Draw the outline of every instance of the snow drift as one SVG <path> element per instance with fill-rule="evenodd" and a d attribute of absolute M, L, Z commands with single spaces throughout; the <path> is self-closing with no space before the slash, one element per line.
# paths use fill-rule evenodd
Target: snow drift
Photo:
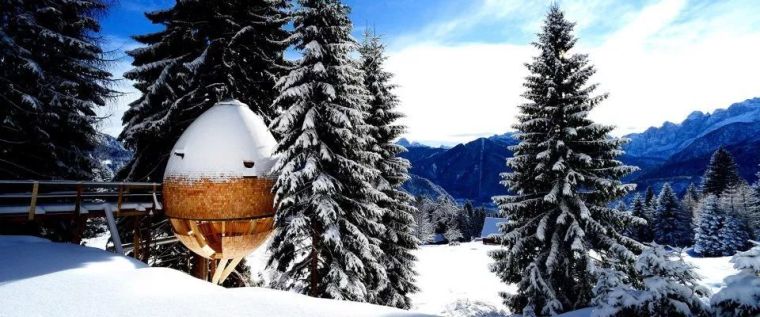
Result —
<path fill-rule="evenodd" d="M 90 316 L 95 315 L 124 316 L 213 316 L 222 313 L 229 316 L 251 315 L 272 317 L 287 316 L 423 316 L 420 314 L 377 305 L 313 298 L 293 293 L 261 288 L 249 288 L 227 289 L 196 279 L 182 272 L 165 268 L 153 268 L 133 259 L 92 248 L 69 244 L 53 243 L 41 238 L 21 236 L 0 236 L 0 254 L 3 258 L 3 267 L 0 271 L 0 316 Z"/>

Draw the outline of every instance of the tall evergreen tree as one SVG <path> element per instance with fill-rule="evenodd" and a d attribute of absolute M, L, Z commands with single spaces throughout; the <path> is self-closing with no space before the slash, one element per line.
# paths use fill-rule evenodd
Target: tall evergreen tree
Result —
<path fill-rule="evenodd" d="M 177 0 L 173 8 L 145 13 L 151 23 L 163 25 L 164 30 L 133 37 L 144 46 L 127 52 L 133 59 L 133 69 L 125 73 L 125 77 L 136 81 L 135 87 L 143 94 L 131 104 L 123 118 L 125 127 L 120 137 L 128 148 L 134 151 L 134 156 L 117 177 L 135 180 L 161 180 L 170 150 L 181 134 L 193 120 L 219 100 L 233 98 L 245 103 L 268 123 L 275 113 L 272 103 L 276 95 L 275 80 L 285 72 L 283 55 L 287 45 L 288 33 L 283 29 L 289 18 L 284 11 L 287 7 L 286 0 L 247 1 Z"/>
<path fill-rule="evenodd" d="M 720 204 L 724 214 L 724 223 L 718 234 L 719 238 L 723 243 L 724 247 L 724 255 L 728 256 L 733 255 L 740 250 L 745 250 L 752 233 L 751 226 L 752 225 L 751 216 L 756 215 L 754 211 L 758 208 L 758 201 L 753 197 L 754 193 L 747 185 L 743 183 L 737 186 L 732 186 L 725 190 L 723 194 L 720 198 Z"/>
<path fill-rule="evenodd" d="M 586 55 L 569 53 L 577 41 L 572 34 L 573 23 L 567 21 L 557 5 L 551 5 L 535 45 L 541 52 L 527 67 L 530 72 L 524 85 L 527 90 L 523 95 L 529 102 L 520 106 L 519 122 L 515 126 L 520 143 L 511 148 L 515 155 L 506 162 L 513 172 L 503 174 L 503 182 L 513 194 L 493 198 L 509 221 L 502 225 L 499 240 L 504 247 L 491 253 L 495 261 L 490 268 L 506 283 L 517 284 L 517 292 L 513 294 L 502 293 L 506 304 L 515 312 L 522 312 L 525 316 L 552 315 L 589 305 L 595 280 L 593 272 L 600 261 L 619 260 L 620 270 L 628 272 L 640 244 L 617 231 L 618 224 L 630 221 L 634 217 L 608 207 L 608 203 L 624 195 L 635 186 L 621 183 L 620 178 L 636 169 L 614 159 L 621 154 L 622 140 L 608 136 L 613 127 L 596 124 L 587 117 L 588 112 L 605 99 L 606 95 L 592 95 L 597 85 L 586 83 L 595 71 Z"/>
<path fill-rule="evenodd" d="M 646 223 L 634 223 L 630 224 L 627 230 L 627 234 L 632 238 L 640 242 L 650 242 L 654 239 L 652 227 L 654 222 L 653 219 L 653 212 L 643 199 L 640 194 L 636 194 L 632 203 L 631 214 L 635 217 L 646 220 Z"/>
<path fill-rule="evenodd" d="M 385 196 L 376 204 L 383 210 L 382 222 L 386 229 L 380 238 L 383 255 L 382 261 L 385 266 L 388 280 L 384 288 L 374 291 L 378 293 L 370 297 L 370 302 L 406 309 L 411 308 L 411 300 L 407 295 L 418 290 L 414 283 L 416 274 L 413 267 L 417 258 L 410 252 L 418 247 L 419 242 L 414 234 L 414 215 L 413 197 L 401 189 L 404 182 L 409 179 L 408 171 L 411 163 L 398 155 L 407 150 L 394 142 L 404 132 L 405 127 L 398 124 L 397 120 L 403 116 L 397 110 L 398 100 L 392 91 L 394 87 L 390 82 L 392 74 L 384 70 L 383 65 L 386 58 L 384 54 L 385 49 L 379 37 L 366 29 L 364 40 L 359 48 L 361 59 L 361 68 L 364 74 L 364 83 L 370 96 L 367 122 L 370 126 L 375 143 L 370 150 L 380 155 L 376 165 L 380 173 L 376 186 Z"/>
<path fill-rule="evenodd" d="M 657 207 L 654 218 L 654 241 L 659 244 L 666 245 L 673 247 L 685 247 L 691 245 L 692 235 L 692 223 L 691 212 L 684 210 L 669 183 L 665 183 L 657 199 Z"/>
<path fill-rule="evenodd" d="M 712 194 L 719 196 L 729 187 L 737 185 L 743 181 L 739 174 L 738 169 L 731 154 L 725 148 L 721 147 L 714 152 L 708 165 L 702 180 L 702 194 L 705 195 Z"/>
<path fill-rule="evenodd" d="M 646 190 L 645 191 L 645 203 L 654 209 L 656 204 L 656 196 L 654 190 L 651 186 L 647 186 Z"/>
<path fill-rule="evenodd" d="M 695 227 L 694 246 L 694 251 L 703 256 L 721 256 L 725 247 L 719 237 L 719 233 L 725 222 L 719 199 L 714 195 L 710 194 L 703 199 L 700 207 L 699 216 Z"/>
<path fill-rule="evenodd" d="M 375 190 L 373 182 L 380 178 L 380 172 L 373 167 L 379 156 L 367 148 L 376 142 L 370 136 L 372 129 L 366 123 L 368 94 L 364 86 L 362 73 L 350 56 L 356 45 L 350 34 L 352 26 L 348 16 L 349 8 L 337 0 L 301 0 L 294 18 L 295 48 L 303 54 L 288 75 L 277 81 L 281 93 L 274 102 L 285 110 L 270 124 L 281 137 L 275 151 L 281 155 L 274 169 L 279 175 L 274 188 L 277 209 L 274 237 L 269 250 L 273 253 L 268 265 L 275 269 L 278 276 L 272 281 L 273 287 L 305 293 L 311 296 L 358 301 L 367 301 L 380 281 L 387 280 L 381 261 L 383 257 L 378 237 L 385 229 L 380 221 L 384 211 L 372 202 L 378 199 L 388 199 L 383 193 Z"/>
<path fill-rule="evenodd" d="M 753 239 L 760 239 L 760 199 L 754 189 L 742 181 L 739 185 L 730 187 L 726 190 L 721 198 L 721 204 L 728 215 L 738 219 L 742 222 L 742 226 L 747 230 L 747 236 Z"/>
<path fill-rule="evenodd" d="M 110 88 L 111 74 L 104 69 L 108 63 L 99 45 L 100 26 L 97 19 L 106 9 L 106 2 L 98 0 L 66 1 L 60 0 L 34 1 L 8 0 L 1 3 L 0 18 L 0 123 L 0 178 L 11 179 L 92 179 L 97 163 L 90 153 L 95 147 L 97 134 L 95 126 L 98 120 L 95 110 L 116 94 Z"/>
<path fill-rule="evenodd" d="M 682 207 L 691 212 L 693 222 L 696 223 L 698 217 L 699 207 L 699 203 L 701 198 L 699 193 L 696 187 L 693 183 L 690 183 L 685 192 L 683 196 L 681 201 Z"/>

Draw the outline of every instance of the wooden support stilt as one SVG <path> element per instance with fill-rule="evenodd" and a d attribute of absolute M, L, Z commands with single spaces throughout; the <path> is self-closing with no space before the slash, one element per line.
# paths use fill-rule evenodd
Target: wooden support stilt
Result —
<path fill-rule="evenodd" d="M 226 267 L 229 262 L 229 259 L 221 259 L 218 264 L 212 278 L 212 283 L 217 284 L 221 283 L 219 281 Z"/>
<path fill-rule="evenodd" d="M 104 206 L 104 212 L 106 217 L 107 223 L 109 229 L 116 253 L 120 254 L 124 254 L 123 246 L 121 242 L 120 238 L 115 221 L 111 205 L 106 203 Z"/>
<path fill-rule="evenodd" d="M 239 258 L 234 258 L 227 266 L 224 270 L 220 278 L 217 282 L 217 284 L 220 284 L 227 279 L 227 278 L 234 270 L 237 266 L 242 260 L 244 258 L 240 257 L 237 257 Z"/>

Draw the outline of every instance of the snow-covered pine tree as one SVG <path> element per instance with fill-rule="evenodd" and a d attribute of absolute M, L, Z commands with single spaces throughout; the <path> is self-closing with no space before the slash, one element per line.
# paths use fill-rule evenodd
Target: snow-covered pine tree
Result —
<path fill-rule="evenodd" d="M 653 239 L 653 232 L 652 228 L 653 220 L 653 212 L 649 206 L 645 202 L 643 197 L 637 193 L 634 197 L 631 208 L 631 214 L 637 218 L 644 219 L 647 223 L 631 223 L 626 230 L 628 236 L 640 242 L 651 242 Z"/>
<path fill-rule="evenodd" d="M 650 206 L 653 210 L 656 208 L 656 196 L 654 190 L 651 186 L 647 186 L 646 190 L 645 191 L 645 203 Z"/>
<path fill-rule="evenodd" d="M 411 308 L 411 300 L 407 295 L 419 290 L 414 284 L 416 273 L 413 268 L 416 257 L 410 252 L 418 247 L 419 241 L 414 234 L 414 215 L 413 197 L 400 188 L 409 178 L 408 173 L 410 166 L 409 161 L 398 156 L 405 148 L 395 143 L 406 128 L 396 122 L 403 115 L 397 111 L 398 99 L 393 93 L 394 85 L 390 83 L 392 74 L 384 70 L 383 64 L 386 58 L 384 54 L 384 46 L 379 36 L 367 29 L 359 49 L 361 60 L 360 67 L 364 74 L 364 83 L 369 93 L 369 107 L 366 122 L 370 126 L 375 144 L 371 145 L 371 150 L 379 155 L 376 167 L 381 172 L 376 187 L 386 195 L 376 203 L 383 209 L 382 222 L 386 229 L 380 237 L 383 254 L 382 262 L 385 267 L 388 280 L 386 287 L 377 291 L 376 295 L 370 297 L 370 302 L 406 309 Z"/>
<path fill-rule="evenodd" d="M 219 100 L 233 98 L 245 103 L 268 122 L 276 112 L 271 105 L 278 92 L 274 87 L 276 79 L 285 73 L 284 52 L 288 44 L 288 34 L 283 28 L 290 18 L 285 12 L 287 5 L 286 0 L 246 1 L 178 0 L 172 8 L 145 13 L 151 23 L 163 25 L 164 29 L 158 32 L 134 36 L 135 40 L 145 46 L 127 52 L 133 59 L 134 68 L 123 75 L 135 82 L 135 87 L 143 94 L 131 104 L 122 119 L 125 127 L 119 138 L 134 152 L 134 158 L 118 173 L 118 178 L 136 180 L 161 180 L 170 150 L 181 134 L 193 120 Z"/>
<path fill-rule="evenodd" d="M 385 279 L 379 236 L 385 229 L 380 220 L 382 209 L 372 202 L 385 196 L 371 184 L 381 175 L 373 166 L 379 156 L 366 148 L 372 144 L 370 127 L 366 124 L 368 94 L 363 85 L 363 75 L 357 64 L 350 56 L 357 45 L 350 35 L 352 26 L 348 16 L 349 8 L 337 0 L 300 0 L 294 19 L 295 48 L 302 54 L 289 73 L 277 82 L 281 93 L 274 102 L 284 110 L 270 125 L 281 137 L 275 151 L 280 155 L 274 169 L 279 175 L 274 187 L 277 209 L 269 266 L 276 270 L 276 277 L 272 282 L 272 287 L 296 291 L 317 297 L 367 302 L 370 292 L 376 285 L 369 285 Z"/>
<path fill-rule="evenodd" d="M 430 217 L 435 205 L 434 201 L 426 197 L 417 197 L 415 204 L 415 212 L 412 214 L 415 222 L 414 230 L 414 234 L 418 241 L 422 244 L 428 243 L 433 241 L 435 234 L 435 226 Z"/>
<path fill-rule="evenodd" d="M 656 209 L 653 222 L 654 240 L 656 243 L 673 247 L 685 247 L 690 245 L 693 233 L 692 224 L 691 211 L 684 210 L 669 183 L 665 183 L 657 199 L 657 209 Z"/>
<path fill-rule="evenodd" d="M 592 95 L 597 85 L 586 83 L 595 71 L 586 55 L 570 53 L 576 41 L 572 33 L 573 23 L 566 20 L 556 3 L 550 7 L 541 32 L 534 44 L 541 52 L 527 67 L 531 73 L 526 79 L 524 96 L 529 102 L 520 106 L 519 122 L 515 126 L 520 143 L 511 148 L 515 155 L 506 162 L 513 172 L 503 174 L 503 182 L 513 194 L 494 198 L 502 214 L 510 220 L 501 226 L 499 240 L 504 247 L 490 253 L 495 261 L 490 267 L 505 283 L 518 285 L 516 294 L 501 293 L 505 303 L 516 313 L 522 312 L 525 316 L 552 315 L 589 305 L 595 280 L 594 271 L 599 261 L 619 260 L 619 270 L 628 272 L 640 244 L 617 231 L 618 224 L 635 221 L 631 215 L 608 207 L 610 202 L 622 197 L 635 186 L 620 182 L 621 177 L 635 170 L 615 159 L 621 152 L 623 140 L 608 136 L 614 127 L 596 124 L 587 117 L 589 111 L 605 99 L 606 95 Z"/>
<path fill-rule="evenodd" d="M 739 270 L 738 273 L 725 278 L 725 282 L 726 286 L 713 296 L 710 301 L 716 315 L 720 317 L 748 317 L 760 315 L 760 243 L 754 242 L 755 246 L 751 249 L 747 251 L 738 253 L 732 257 L 731 261 L 735 269 Z"/>
<path fill-rule="evenodd" d="M 695 228 L 694 245 L 694 251 L 698 254 L 710 257 L 723 255 L 724 249 L 723 241 L 720 240 L 719 235 L 720 230 L 724 226 L 725 218 L 721 208 L 719 199 L 715 195 L 711 194 L 703 198 L 700 206 L 699 217 Z"/>
<path fill-rule="evenodd" d="M 753 231 L 751 226 L 757 224 L 757 215 L 758 201 L 754 197 L 754 193 L 750 187 L 743 182 L 737 185 L 731 186 L 724 191 L 720 198 L 720 202 L 721 208 L 724 212 L 724 224 L 721 228 L 718 234 L 720 239 L 724 245 L 724 255 L 729 256 L 733 255 L 740 250 L 745 250 L 752 235 Z"/>
<path fill-rule="evenodd" d="M 751 239 L 756 239 L 760 237 L 760 200 L 756 191 L 750 186 L 744 182 L 741 182 L 737 185 L 729 187 L 721 198 L 721 202 L 729 215 L 734 215 L 742 221 Z"/>
<path fill-rule="evenodd" d="M 738 169 L 731 154 L 722 146 L 714 152 L 709 163 L 702 179 L 702 195 L 715 194 L 713 195 L 719 196 L 729 187 L 737 185 L 743 181 L 739 174 Z"/>
<path fill-rule="evenodd" d="M 110 87 L 112 75 L 105 70 L 108 62 L 98 44 L 100 27 L 97 18 L 106 10 L 106 2 L 98 0 L 66 1 L 59 0 L 43 1 L 29 1 L 11 0 L 2 2 L 0 12 L 0 99 L 2 103 L 0 112 L 0 178 L 11 179 L 93 179 L 93 169 L 99 165 L 91 155 L 97 141 L 96 124 L 98 120 L 95 110 L 116 94 Z"/>
<path fill-rule="evenodd" d="M 704 301 L 710 294 L 709 290 L 697 282 L 700 278 L 694 271 L 694 267 L 684 261 L 679 255 L 654 243 L 650 248 L 645 249 L 637 258 L 635 266 L 636 271 L 644 281 L 641 287 L 632 286 L 626 280 L 615 274 L 603 274 L 596 289 L 597 297 L 593 300 L 597 306 L 592 315 L 596 317 L 625 316 L 639 316 L 660 317 L 681 316 L 685 317 L 700 316 L 711 316 L 710 308 Z"/>
<path fill-rule="evenodd" d="M 684 208 L 692 213 L 692 219 L 695 224 L 697 220 L 700 202 L 701 197 L 699 192 L 694 184 L 690 183 L 685 192 L 683 196 L 681 201 L 683 208 Z"/>

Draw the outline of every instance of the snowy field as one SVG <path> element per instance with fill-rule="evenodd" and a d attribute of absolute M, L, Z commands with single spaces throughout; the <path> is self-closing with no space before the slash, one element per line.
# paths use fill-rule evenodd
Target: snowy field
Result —
<path fill-rule="evenodd" d="M 0 273 L 0 316 L 166 316 L 252 316 L 283 317 L 304 316 L 424 316 L 420 314 L 385 307 L 366 304 L 313 298 L 293 293 L 261 288 L 246 288 L 228 289 L 198 280 L 184 273 L 164 268 L 151 268 L 136 260 L 93 248 L 61 243 L 54 243 L 39 238 L 20 236 L 0 236 L 0 253 L 4 261 Z"/>
<path fill-rule="evenodd" d="M 502 291 L 515 292 L 515 287 L 501 283 L 497 277 L 488 270 L 488 264 L 492 262 L 487 253 L 499 246 L 484 245 L 480 242 L 470 242 L 454 246 L 444 245 L 424 245 L 414 253 L 418 258 L 416 269 L 419 274 L 417 283 L 422 291 L 412 295 L 414 307 L 412 311 L 428 314 L 458 317 L 491 317 L 508 316 L 509 312 L 502 303 L 498 293 Z M 715 293 L 723 286 L 723 280 L 726 276 L 736 273 L 728 257 L 708 258 L 695 258 L 684 254 L 685 260 L 695 266 L 698 274 L 702 276 L 702 283 Z M 261 247 L 246 259 L 251 267 L 254 276 L 261 272 L 266 278 L 264 271 L 267 257 L 265 253 L 266 247 Z M 569 313 L 565 316 L 589 316 L 591 309 Z M 90 245 L 100 247 L 105 244 L 103 238 L 92 241 Z M 0 277 L 0 298 L 2 298 L 2 280 Z M 209 285 L 204 287 L 216 287 Z M 261 292 L 261 288 L 255 290 Z"/>

